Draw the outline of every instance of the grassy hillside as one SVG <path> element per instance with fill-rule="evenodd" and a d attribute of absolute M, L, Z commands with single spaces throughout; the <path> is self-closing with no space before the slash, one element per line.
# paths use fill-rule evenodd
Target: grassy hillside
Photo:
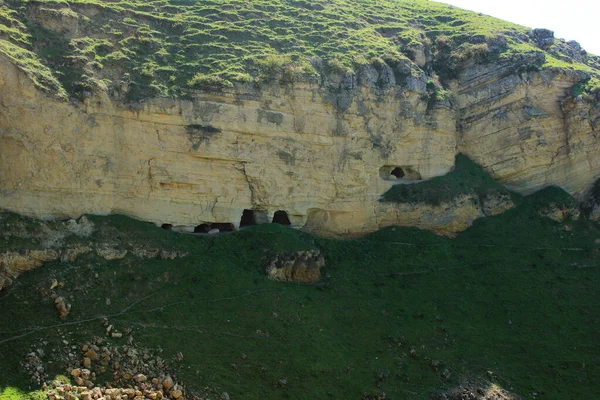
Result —
<path fill-rule="evenodd" d="M 188 254 L 175 260 L 155 258 L 140 259 L 130 253 L 121 260 L 107 261 L 91 252 L 73 262 L 54 262 L 20 277 L 13 286 L 0 293 L 0 396 L 1 400 L 23 398 L 30 389 L 26 374 L 18 366 L 28 352 L 41 348 L 49 377 L 68 373 L 64 360 L 73 349 L 97 336 L 118 347 L 133 341 L 143 348 L 162 349 L 178 380 L 186 385 L 188 395 L 203 393 L 200 398 L 219 398 L 224 391 L 233 399 L 374 399 L 378 392 L 385 392 L 388 399 L 427 399 L 467 381 L 495 384 L 530 399 L 590 399 L 599 397 L 600 361 L 599 329 L 600 269 L 598 264 L 600 229 L 583 219 L 557 222 L 543 216 L 548 208 L 572 207 L 573 200 L 561 190 L 551 188 L 524 199 L 518 207 L 503 214 L 477 221 L 472 228 L 451 241 L 413 228 L 389 228 L 359 240 L 343 241 L 319 238 L 278 225 L 264 225 L 216 237 L 180 235 L 123 217 L 90 217 L 96 231 L 85 244 L 116 243 L 121 249 L 161 248 Z M 264 272 L 263 257 L 276 251 L 321 248 L 327 263 L 323 280 L 314 286 L 270 282 Z M 40 247 L 36 235 L 44 233 L 39 223 L 10 214 L 2 214 L 3 248 Z M 47 287 L 54 278 L 65 285 L 54 290 L 73 305 L 67 319 L 59 320 Z M 103 316 L 120 331 L 133 330 L 123 338 L 106 338 Z M 9 232 L 30 232 L 29 244 L 22 238 Z M 70 235 L 65 241 L 74 244 L 82 240 Z"/>
<path fill-rule="evenodd" d="M 527 28 L 439 3 L 422 0 L 330 0 L 326 1 L 284 0 L 251 1 L 243 0 L 120 0 L 0 0 L 0 50 L 29 73 L 40 87 L 62 96 L 83 97 L 87 93 L 102 90 L 132 100 L 149 96 L 182 96 L 191 88 L 218 90 L 240 83 L 260 84 L 273 79 L 289 82 L 301 80 L 318 81 L 320 76 L 360 69 L 363 65 L 390 66 L 400 81 L 408 75 L 425 73 L 436 83 L 437 77 L 450 78 L 467 62 L 474 60 L 481 62 L 522 54 L 540 53 L 536 68 L 548 66 L 583 70 L 597 75 L 598 60 L 593 56 L 585 64 L 571 60 L 560 41 L 546 53 L 539 49 Z M 420 68 L 410 62 L 421 51 L 431 57 L 428 64 Z"/>

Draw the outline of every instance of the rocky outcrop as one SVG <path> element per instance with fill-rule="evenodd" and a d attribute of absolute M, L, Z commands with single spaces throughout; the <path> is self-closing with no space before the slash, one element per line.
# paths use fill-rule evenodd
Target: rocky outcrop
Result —
<path fill-rule="evenodd" d="M 195 92 L 190 99 L 150 99 L 134 105 L 120 104 L 99 93 L 74 104 L 56 100 L 37 90 L 24 73 L 4 56 L 0 57 L 0 207 L 41 218 L 76 217 L 84 213 L 103 214 L 120 213 L 185 230 L 215 223 L 239 225 L 245 209 L 257 211 L 269 222 L 277 211 L 286 211 L 292 226 L 326 234 L 359 235 L 393 224 L 410 224 L 448 235 L 466 228 L 485 211 L 467 205 L 469 199 L 456 199 L 453 206 L 440 208 L 416 204 L 382 205 L 378 199 L 394 184 L 412 184 L 444 174 L 452 169 L 456 152 L 463 152 L 485 168 L 496 179 L 514 190 L 527 194 L 549 185 L 559 186 L 580 197 L 600 174 L 600 142 L 596 134 L 600 110 L 595 102 L 569 96 L 571 88 L 585 77 L 581 73 L 557 69 L 525 70 L 521 67 L 540 63 L 541 54 L 501 59 L 493 64 L 472 64 L 450 83 L 448 100 L 431 102 L 425 76 L 396 77 L 389 69 L 369 66 L 354 75 L 331 75 L 322 83 L 267 84 L 262 87 L 240 86 L 219 93 Z M 414 171 L 413 180 L 380 174 L 383 167 Z"/>
<path fill-rule="evenodd" d="M 317 282 L 321 277 L 321 270 L 325 264 L 325 259 L 319 250 L 307 250 L 288 253 L 281 253 L 276 255 L 269 260 L 267 264 L 266 271 L 270 279 L 285 282 L 310 283 Z"/>
<path fill-rule="evenodd" d="M 510 196 L 502 194 L 483 196 L 465 194 L 457 197 L 450 202 L 445 202 L 438 205 L 422 203 L 381 203 L 378 209 L 379 226 L 383 228 L 395 225 L 411 227 L 420 227 L 448 237 L 454 236 L 470 227 L 475 220 L 487 216 L 497 215 L 516 206 Z"/>
<path fill-rule="evenodd" d="M 483 385 L 470 382 L 453 389 L 445 393 L 434 398 L 437 400 L 511 400 L 519 400 L 520 397 L 502 388 L 496 384 L 491 384 Z"/>
<path fill-rule="evenodd" d="M 109 244 L 100 244 L 95 247 L 81 245 L 73 245 L 62 248 L 56 249 L 24 250 L 17 252 L 8 251 L 0 254 L 0 292 L 5 286 L 10 286 L 17 277 L 23 273 L 40 267 L 45 263 L 54 261 L 73 262 L 80 256 L 89 253 L 93 251 L 98 256 L 108 261 L 119 260 L 125 257 L 130 251 L 113 247 Z M 187 255 L 180 252 L 156 249 L 135 248 L 130 253 L 139 258 L 150 258 L 173 259 Z"/>

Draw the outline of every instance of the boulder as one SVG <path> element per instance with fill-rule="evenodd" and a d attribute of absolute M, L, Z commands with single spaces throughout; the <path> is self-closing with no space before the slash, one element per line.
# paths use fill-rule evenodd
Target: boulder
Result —
<path fill-rule="evenodd" d="M 311 283 L 318 281 L 321 276 L 321 269 L 325 264 L 325 258 L 319 250 L 307 250 L 305 251 L 298 251 L 290 253 L 280 253 L 274 256 L 268 261 L 266 271 L 270 279 L 278 281 L 288 282 Z"/>
<path fill-rule="evenodd" d="M 554 32 L 548 29 L 539 28 L 533 30 L 533 35 L 538 45 L 542 49 L 547 49 L 554 44 Z"/>

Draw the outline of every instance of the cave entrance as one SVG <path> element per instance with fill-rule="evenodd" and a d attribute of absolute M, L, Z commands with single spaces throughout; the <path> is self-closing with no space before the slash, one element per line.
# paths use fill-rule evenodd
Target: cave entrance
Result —
<path fill-rule="evenodd" d="M 172 230 L 173 226 L 174 225 L 166 223 L 161 225 L 161 228 L 167 230 Z"/>
<path fill-rule="evenodd" d="M 286 211 L 278 210 L 280 211 L 276 211 L 273 218 L 272 223 L 274 223 L 282 225 L 291 225 L 291 222 L 288 215 Z"/>
<path fill-rule="evenodd" d="M 194 233 L 208 233 L 209 229 L 210 231 L 210 226 L 207 224 L 203 224 L 196 226 L 194 229 Z"/>
<path fill-rule="evenodd" d="M 406 174 L 405 174 L 404 170 L 400 167 L 396 167 L 391 171 L 391 175 L 395 176 L 396 178 L 400 179 L 404 178 Z"/>
<path fill-rule="evenodd" d="M 380 176 L 383 180 L 390 181 L 417 181 L 422 180 L 422 176 L 414 167 L 408 166 L 397 166 L 399 165 L 392 166 L 388 165 L 380 168 L 379 172 Z"/>
<path fill-rule="evenodd" d="M 257 223 L 256 214 L 254 210 L 250 210 L 246 209 L 245 211 L 244 209 L 240 222 L 240 228 L 257 225 Z"/>
<path fill-rule="evenodd" d="M 213 223 L 211 224 L 210 225 L 210 229 L 217 229 L 221 232 L 231 232 L 235 231 L 235 226 L 231 223 Z"/>

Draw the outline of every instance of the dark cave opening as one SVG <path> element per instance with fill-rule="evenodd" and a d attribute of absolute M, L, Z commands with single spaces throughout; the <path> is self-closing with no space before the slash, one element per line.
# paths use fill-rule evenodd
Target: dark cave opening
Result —
<path fill-rule="evenodd" d="M 245 211 L 244 209 L 240 222 L 240 228 L 244 227 L 257 225 L 256 217 L 255 212 L 254 210 L 250 210 L 246 209 Z"/>
<path fill-rule="evenodd" d="M 203 224 L 196 226 L 194 229 L 194 233 L 208 233 L 209 229 L 210 231 L 210 226 L 207 224 Z"/>
<path fill-rule="evenodd" d="M 392 170 L 391 175 L 395 176 L 396 178 L 400 179 L 404 178 L 406 174 L 405 173 L 403 169 L 399 167 L 397 167 Z"/>
<path fill-rule="evenodd" d="M 272 222 L 273 223 L 284 225 L 291 225 L 291 222 L 288 215 L 286 211 L 285 211 L 280 210 L 275 212 Z"/>

